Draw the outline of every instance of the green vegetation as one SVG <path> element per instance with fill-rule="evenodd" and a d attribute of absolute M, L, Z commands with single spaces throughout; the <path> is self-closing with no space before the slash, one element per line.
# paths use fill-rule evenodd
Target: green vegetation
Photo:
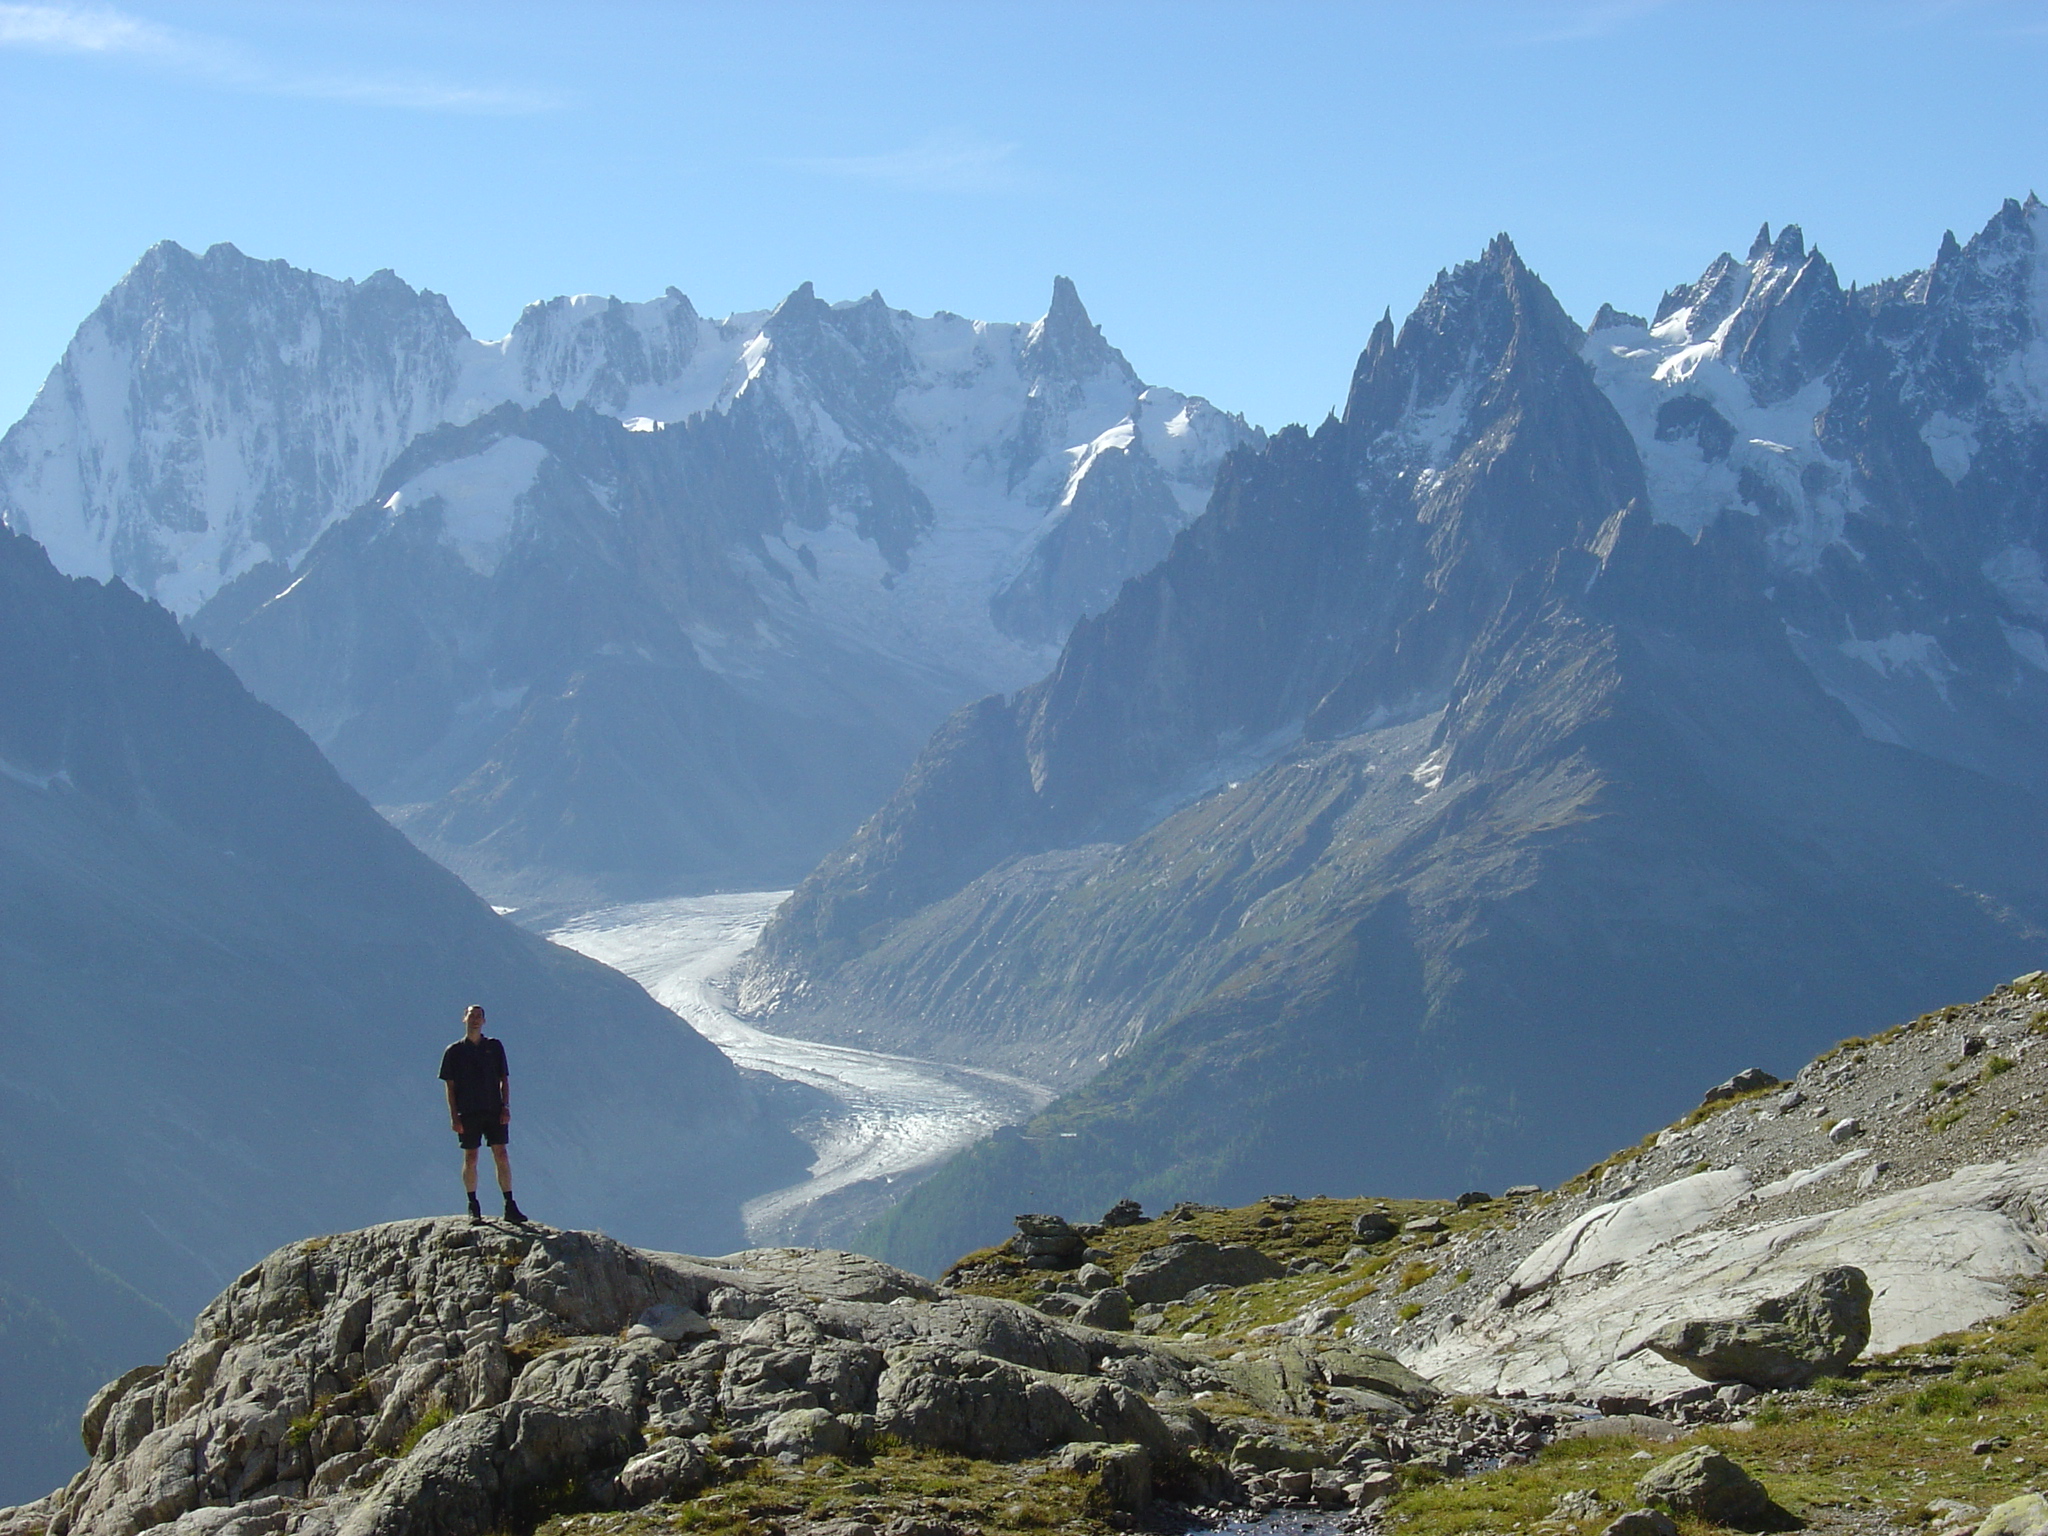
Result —
<path fill-rule="evenodd" d="M 765 1536 L 793 1520 L 862 1519 L 878 1526 L 900 1516 L 956 1522 L 992 1536 L 1023 1536 L 1055 1531 L 1077 1536 L 1106 1536 L 1114 1527 L 1096 1478 L 1032 1463 L 996 1463 L 884 1443 L 864 1463 L 824 1456 L 797 1467 L 750 1461 L 736 1463 L 710 1487 L 685 1503 L 653 1506 L 629 1513 L 560 1515 L 540 1525 L 537 1536 L 574 1536 L 593 1531 L 629 1536 L 676 1532 L 702 1536 Z"/>
<path fill-rule="evenodd" d="M 397 1455 L 401 1458 L 408 1456 L 424 1437 L 433 1430 L 450 1421 L 454 1416 L 445 1403 L 436 1401 L 412 1424 L 398 1448 Z"/>
<path fill-rule="evenodd" d="M 1289 1319 L 1309 1306 L 1345 1307 L 1377 1293 L 1389 1282 L 1401 1292 L 1430 1279 L 1441 1266 L 1428 1253 L 1451 1239 L 1507 1223 L 1517 1206 L 1497 1200 L 1460 1209 L 1450 1202 L 1317 1198 L 1261 1202 L 1238 1208 L 1184 1206 L 1132 1227 L 1105 1230 L 1087 1239 L 1118 1276 L 1143 1254 L 1185 1237 L 1258 1247 L 1284 1264 L 1313 1261 L 1326 1267 L 1247 1286 L 1195 1303 L 1173 1303 L 1165 1308 L 1159 1332 L 1169 1335 L 1196 1332 L 1216 1338 L 1242 1337 L 1255 1328 Z M 967 1292 L 1033 1303 L 1069 1273 L 1032 1270 L 1001 1246 L 981 1249 L 962 1258 L 946 1272 L 945 1283 Z M 1371 1245 L 1359 1244 L 1352 1222 L 1364 1212 L 1385 1213 L 1398 1226 L 1418 1216 L 1433 1216 L 1444 1223 L 1444 1233 L 1397 1234 Z M 1372 1251 L 1348 1260 L 1345 1255 L 1362 1246 Z"/>

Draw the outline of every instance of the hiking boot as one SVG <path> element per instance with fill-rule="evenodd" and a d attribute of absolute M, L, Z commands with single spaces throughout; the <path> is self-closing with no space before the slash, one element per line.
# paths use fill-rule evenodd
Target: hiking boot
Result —
<path fill-rule="evenodd" d="M 481 1223 L 483 1219 L 480 1204 L 475 1194 L 470 1194 L 467 1201 L 468 1215 L 473 1224 Z"/>
<path fill-rule="evenodd" d="M 510 1194 L 505 1197 L 504 1208 L 504 1218 L 511 1222 L 524 1225 L 529 1223 L 529 1218 L 522 1212 Z"/>

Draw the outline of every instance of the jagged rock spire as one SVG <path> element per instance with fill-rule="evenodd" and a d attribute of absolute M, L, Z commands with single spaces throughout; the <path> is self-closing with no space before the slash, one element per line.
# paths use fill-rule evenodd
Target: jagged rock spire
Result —
<path fill-rule="evenodd" d="M 1086 310 L 1070 277 L 1056 275 L 1047 314 L 1030 329 L 1021 360 L 1027 373 L 1045 377 L 1082 378 L 1112 366 L 1129 373 L 1128 365 L 1119 352 L 1106 341 Z"/>

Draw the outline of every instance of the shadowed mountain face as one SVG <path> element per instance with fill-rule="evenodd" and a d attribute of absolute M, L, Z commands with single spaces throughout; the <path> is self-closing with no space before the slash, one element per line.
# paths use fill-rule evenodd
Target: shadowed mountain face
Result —
<path fill-rule="evenodd" d="M 440 299 L 385 274 L 346 284 L 218 246 L 198 257 L 169 244 L 153 248 L 85 323 L 28 414 L 0 442 L 0 514 L 72 574 L 119 577 L 170 606 L 264 699 L 303 726 L 352 784 L 478 888 L 517 904 L 794 882 L 886 796 L 933 727 L 966 700 L 1040 676 L 1077 617 L 1100 610 L 1202 510 L 1222 456 L 1261 434 L 1204 402 L 1145 384 L 1094 324 L 1065 278 L 1039 321 L 1002 325 L 891 310 L 878 296 L 835 306 L 803 286 L 773 310 L 708 321 L 677 291 L 640 305 L 586 296 L 531 306 L 501 341 L 472 339 Z"/>
<path fill-rule="evenodd" d="M 864 1038 L 1083 1083 L 1023 1136 L 986 1142 L 920 1190 L 872 1235 L 896 1259 L 930 1266 L 987 1237 L 1010 1209 L 1086 1209 L 1118 1197 L 1244 1199 L 1270 1188 L 1482 1188 L 1572 1171 L 1741 1066 L 1794 1059 L 1874 1018 L 1904 1015 L 2036 963 L 2048 938 L 2048 659 L 2037 582 L 2048 498 L 2048 214 L 2030 202 L 1910 280 L 1849 296 L 1792 229 L 1668 298 L 1654 326 L 1608 311 L 1583 335 L 1505 242 L 1439 280 L 1399 332 L 1383 322 L 1363 354 L 1343 417 L 1229 461 L 1208 512 L 1101 617 L 1084 621 L 1042 683 L 956 714 L 884 809 L 796 891 L 752 959 L 743 999 L 780 1029 Z"/>
<path fill-rule="evenodd" d="M 9 1237 L 0 1266 L 0 1499 L 29 1496 L 78 1464 L 77 1410 L 110 1366 L 160 1350 L 207 1295 L 277 1243 L 304 1230 L 459 1207 L 458 1161 L 435 1068 L 467 1002 L 483 1001 L 513 1065 L 517 1187 L 536 1215 L 639 1232 L 649 1244 L 720 1252 L 741 1244 L 740 1201 L 800 1176 L 808 1152 L 772 1122 L 726 1059 L 622 977 L 513 928 L 417 850 L 344 785 L 297 727 L 256 700 L 164 611 L 117 584 L 62 577 L 28 538 L 0 531 L 0 1052 L 0 1200 Z"/>

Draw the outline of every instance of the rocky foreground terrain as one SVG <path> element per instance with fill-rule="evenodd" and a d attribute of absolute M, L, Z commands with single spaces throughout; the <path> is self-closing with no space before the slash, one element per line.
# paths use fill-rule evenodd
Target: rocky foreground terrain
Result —
<path fill-rule="evenodd" d="M 2037 1111 L 2048 1065 L 2048 977 L 2034 972 L 1983 999 L 1835 1049 L 1783 1084 L 1759 1070 L 1720 1086 L 1692 1116 L 1554 1191 L 1474 1192 L 1456 1203 L 1276 1196 L 1234 1211 L 1185 1204 L 1152 1219 L 1126 1201 L 1094 1224 L 1027 1215 L 1010 1241 L 965 1257 L 938 1285 L 858 1255 L 775 1248 L 710 1260 L 630 1249 L 598 1234 L 438 1218 L 396 1223 L 284 1247 L 221 1294 L 165 1365 L 134 1369 L 94 1397 L 81 1428 L 93 1461 L 66 1489 L 0 1515 L 0 1536 L 479 1536 L 506 1530 L 724 1531 L 851 1536 L 1201 1525 L 1298 1507 L 1386 1531 L 1660 1536 L 1707 1527 L 2014 1533 L 2048 1529 L 2048 1502 L 2026 1496 L 2048 1469 L 2048 1305 L 2037 1306 L 2048 1159 Z"/>

